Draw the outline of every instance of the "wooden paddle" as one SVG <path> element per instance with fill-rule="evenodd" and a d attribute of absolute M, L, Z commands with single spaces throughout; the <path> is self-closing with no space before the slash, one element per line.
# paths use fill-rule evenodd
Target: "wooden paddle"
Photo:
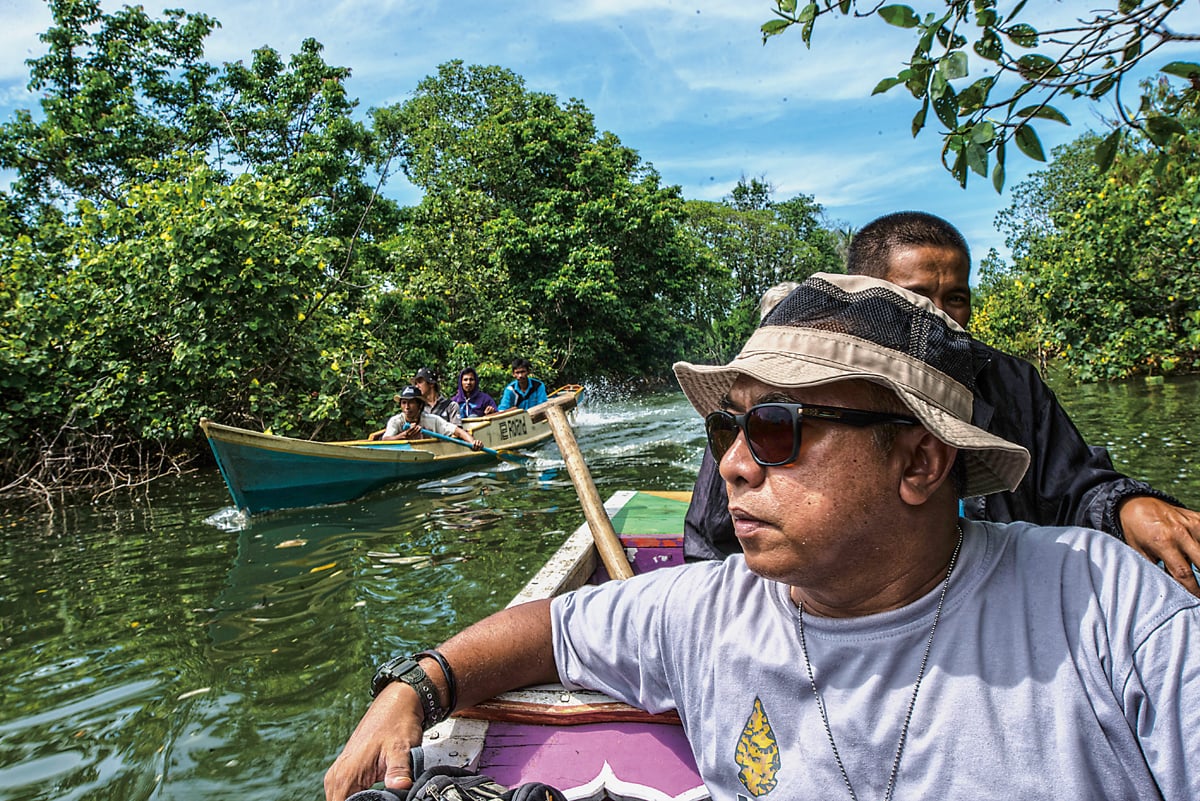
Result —
<path fill-rule="evenodd" d="M 610 577 L 616 581 L 632 577 L 633 573 L 623 548 L 601 501 L 588 468 L 583 458 L 561 404 L 545 404 L 544 409 L 545 417 L 550 426 L 582 505 L 584 514 L 601 560 Z"/>
<path fill-rule="evenodd" d="M 530 457 L 510 452 L 502 452 L 482 445 L 479 450 L 500 459 L 520 464 L 525 463 Z M 429 437 L 446 441 L 457 444 L 461 446 L 474 449 L 472 444 L 457 438 L 437 433 L 428 429 L 422 428 L 422 434 Z"/>

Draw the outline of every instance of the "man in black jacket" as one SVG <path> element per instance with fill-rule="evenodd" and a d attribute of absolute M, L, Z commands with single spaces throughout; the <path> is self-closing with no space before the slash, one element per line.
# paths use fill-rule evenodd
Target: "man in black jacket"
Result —
<path fill-rule="evenodd" d="M 1194 565 L 1200 565 L 1200 515 L 1187 509 L 1171 496 L 1116 471 L 1105 448 L 1088 446 L 1053 393 L 1031 364 L 974 341 L 975 376 L 973 424 L 1028 449 L 1032 457 L 1030 468 L 1015 491 L 963 499 L 964 513 L 969 518 L 1003 522 L 1023 520 L 1043 525 L 1078 525 L 1097 529 L 1118 537 L 1152 561 L 1162 561 L 1167 571 L 1192 593 L 1200 596 Z M 929 298 L 965 329 L 970 318 L 969 248 L 959 232 L 945 220 L 922 212 L 902 212 L 875 219 L 854 236 L 848 256 L 847 272 L 881 278 Z M 707 447 L 685 522 L 685 555 L 690 559 L 720 559 L 740 550 L 726 506 L 728 498 L 715 461 Z"/>

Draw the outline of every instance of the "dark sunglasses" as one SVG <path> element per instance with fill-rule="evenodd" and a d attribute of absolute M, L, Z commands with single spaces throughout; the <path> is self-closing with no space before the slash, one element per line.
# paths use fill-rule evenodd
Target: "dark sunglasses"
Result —
<path fill-rule="evenodd" d="M 753 459 L 758 464 L 765 467 L 786 465 L 795 461 L 800 451 L 802 423 L 805 418 L 862 427 L 879 424 L 916 425 L 919 420 L 909 416 L 888 413 L 795 403 L 764 403 L 753 406 L 744 414 L 734 414 L 721 410 L 710 413 L 705 419 L 707 439 L 718 463 L 733 445 L 740 431 L 744 433 Z"/>

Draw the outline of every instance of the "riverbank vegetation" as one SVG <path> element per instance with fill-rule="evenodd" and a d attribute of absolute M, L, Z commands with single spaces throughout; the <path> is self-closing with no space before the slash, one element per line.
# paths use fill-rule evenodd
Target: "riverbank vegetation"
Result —
<path fill-rule="evenodd" d="M 477 366 L 485 388 L 498 395 L 513 357 L 526 356 L 549 382 L 595 377 L 663 383 L 677 358 L 724 358 L 748 333 L 758 295 L 775 274 L 802 275 L 839 263 L 831 244 L 813 245 L 812 232 L 825 230 L 822 209 L 808 196 L 775 207 L 765 183 L 750 179 L 730 203 L 688 202 L 612 133 L 599 131 L 584 105 L 528 90 L 519 76 L 501 68 L 445 63 L 401 104 L 360 113 L 344 88 L 350 69 L 324 63 L 321 44 L 309 39 L 290 59 L 266 47 L 242 62 L 214 66 L 204 59 L 204 40 L 218 23 L 205 15 L 171 12 L 154 19 L 137 6 L 106 14 L 96 1 L 53 0 L 46 54 L 28 62 L 41 107 L 0 123 L 0 166 L 17 176 L 0 198 L 0 490 L 46 492 L 78 480 L 118 487 L 207 451 L 196 424 L 201 416 L 301 437 L 351 438 L 380 425 L 394 410 L 393 394 L 423 365 L 443 370 L 450 393 L 458 368 Z M 420 203 L 404 208 L 388 196 L 388 185 L 404 179 L 422 191 Z M 775 271 L 767 275 L 725 263 L 751 254 Z"/>
<path fill-rule="evenodd" d="M 152 19 L 139 6 L 105 14 L 95 0 L 50 0 L 54 24 L 42 37 L 48 52 L 28 63 L 41 108 L 0 122 L 0 166 L 16 177 L 0 195 L 0 494 L 50 495 L 79 484 L 108 491 L 181 469 L 206 449 L 196 423 L 203 417 L 299 437 L 351 438 L 377 427 L 394 411 L 393 395 L 422 365 L 442 369 L 450 392 L 458 368 L 476 366 L 485 389 L 498 393 L 514 356 L 527 356 L 548 383 L 603 378 L 620 383 L 665 384 L 675 360 L 727 361 L 757 322 L 759 295 L 772 284 L 840 267 L 851 230 L 829 219 L 813 196 L 775 199 L 766 179 L 746 178 L 721 202 L 687 200 L 612 132 L 599 131 L 584 104 L 531 91 L 508 69 L 448 62 L 420 83 L 403 104 L 361 111 L 345 89 L 349 68 L 325 64 L 320 43 L 309 39 L 290 58 L 264 47 L 242 62 L 216 65 L 204 60 L 204 42 L 217 21 L 180 11 Z M 1005 219 L 1015 263 L 986 258 L 978 317 L 980 336 L 1025 355 L 1056 357 L 1085 379 L 1196 367 L 1198 340 L 1195 115 L 1175 114 L 1192 126 L 1166 161 L 1129 140 L 1103 178 L 1069 147 L 1017 194 Z M 418 204 L 403 207 L 388 190 L 403 179 L 421 191 Z M 1158 102 L 1179 102 L 1167 86 Z"/>
<path fill-rule="evenodd" d="M 984 259 L 973 326 L 977 335 L 995 346 L 1043 362 L 1054 361 L 1076 379 L 1092 381 L 1200 370 L 1200 118 L 1195 93 L 1177 93 L 1165 79 L 1147 88 L 1153 114 L 1157 108 L 1181 121 L 1184 134 L 1156 142 L 1152 131 L 1126 138 L 1108 171 L 1100 171 L 1091 158 L 1101 138 L 1090 133 L 1056 150 L 1049 166 L 1015 188 L 1012 204 L 998 217 L 1014 259 L 1009 265 L 992 256 Z"/>

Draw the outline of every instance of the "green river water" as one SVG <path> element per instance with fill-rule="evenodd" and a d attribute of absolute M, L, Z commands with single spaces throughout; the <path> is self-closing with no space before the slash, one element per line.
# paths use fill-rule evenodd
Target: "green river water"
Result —
<path fill-rule="evenodd" d="M 528 467 L 505 465 L 418 486 L 397 487 L 346 505 L 273 514 L 247 523 L 234 514 L 215 466 L 155 485 L 138 497 L 61 509 L 49 515 L 0 512 L 0 800 L 136 801 L 141 799 L 269 801 L 321 799 L 321 776 L 368 703 L 367 684 L 375 664 L 396 653 L 434 645 L 468 623 L 503 606 L 583 517 L 556 448 L 549 443 Z M 1200 433 L 1200 378 L 1188 377 L 1149 387 L 1142 382 L 1060 388 L 1060 396 L 1091 443 L 1108 445 L 1118 466 L 1195 505 L 1200 504 L 1200 477 L 1193 464 Z M 691 489 L 703 445 L 701 423 L 679 393 L 612 399 L 591 391 L 575 414 L 576 436 L 602 497 L 623 489 Z"/>

